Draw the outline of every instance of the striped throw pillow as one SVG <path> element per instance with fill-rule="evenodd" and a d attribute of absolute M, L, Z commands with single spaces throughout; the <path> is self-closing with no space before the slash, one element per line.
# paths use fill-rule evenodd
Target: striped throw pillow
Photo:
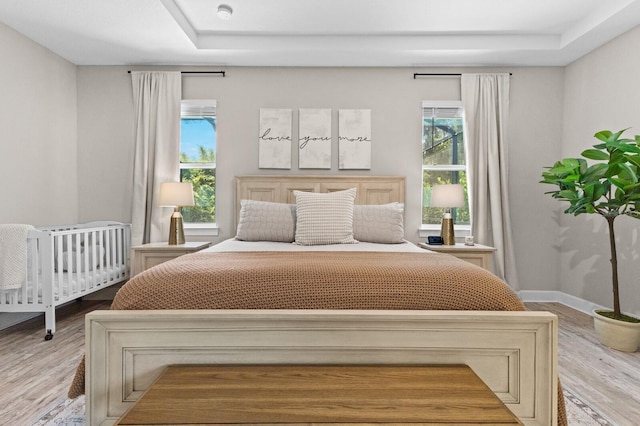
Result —
<path fill-rule="evenodd" d="M 295 243 L 302 245 L 344 244 L 357 243 L 353 236 L 353 214 L 354 204 L 357 188 L 353 188 L 345 190 L 327 193 L 315 193 L 300 191 L 293 191 L 296 199 L 296 220 Z"/>

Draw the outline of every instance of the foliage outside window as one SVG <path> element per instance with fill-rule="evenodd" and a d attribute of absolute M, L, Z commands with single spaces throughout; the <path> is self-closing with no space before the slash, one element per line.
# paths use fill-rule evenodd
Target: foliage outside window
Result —
<path fill-rule="evenodd" d="M 180 166 L 180 181 L 185 182 L 191 182 L 193 186 L 195 206 L 191 207 L 183 207 L 181 211 L 185 223 L 196 223 L 200 224 L 215 223 L 216 219 L 216 138 L 217 132 L 216 126 L 217 122 L 215 112 L 216 100 L 187 100 L 182 102 L 181 121 Z"/>
<path fill-rule="evenodd" d="M 464 123 L 462 106 L 457 103 L 443 104 L 423 102 L 422 158 L 423 182 L 422 207 L 422 225 L 440 224 L 444 213 L 444 208 L 430 208 L 431 193 L 434 185 L 439 184 L 459 183 L 463 185 L 465 197 L 465 206 L 461 208 L 453 208 L 451 213 L 456 225 L 470 225 L 470 215 L 468 199 L 467 174 L 465 151 Z"/>

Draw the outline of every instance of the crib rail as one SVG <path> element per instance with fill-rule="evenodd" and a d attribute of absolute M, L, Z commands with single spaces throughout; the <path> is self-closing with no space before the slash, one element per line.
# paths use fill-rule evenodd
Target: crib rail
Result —
<path fill-rule="evenodd" d="M 45 312 L 45 321 L 48 334 L 55 331 L 55 307 L 67 302 L 84 296 L 129 278 L 130 265 L 129 252 L 131 245 L 130 225 L 117 222 L 92 222 L 87 224 L 37 228 L 29 233 L 27 239 L 27 281 L 20 289 L 0 292 L 0 311 L 19 312 Z"/>

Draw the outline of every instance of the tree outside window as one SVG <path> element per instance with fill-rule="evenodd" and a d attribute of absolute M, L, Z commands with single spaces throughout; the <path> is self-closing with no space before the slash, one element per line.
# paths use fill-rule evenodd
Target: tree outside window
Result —
<path fill-rule="evenodd" d="M 430 208 L 431 193 L 433 186 L 437 184 L 443 184 L 458 183 L 463 185 L 465 196 L 465 206 L 461 208 L 453 208 L 451 213 L 455 224 L 470 225 L 470 217 L 468 199 L 463 110 L 460 105 L 452 105 L 440 106 L 427 102 L 423 102 L 423 118 L 422 147 L 423 167 L 422 224 L 440 224 L 444 213 L 444 208 Z"/>
<path fill-rule="evenodd" d="M 181 129 L 180 166 L 180 181 L 185 182 L 191 182 L 193 186 L 195 206 L 190 207 L 183 207 L 181 211 L 185 223 L 215 223 L 216 219 L 216 128 L 215 101 L 183 101 L 182 108 Z"/>

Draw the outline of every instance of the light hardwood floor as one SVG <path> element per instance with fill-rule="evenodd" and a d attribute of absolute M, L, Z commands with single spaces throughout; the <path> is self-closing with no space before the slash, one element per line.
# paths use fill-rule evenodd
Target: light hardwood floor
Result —
<path fill-rule="evenodd" d="M 593 327 L 593 321 L 590 316 L 557 303 L 526 303 L 527 307 L 531 310 L 550 311 L 559 317 L 559 355 L 558 359 L 560 379 L 563 386 L 569 389 L 577 396 L 619 426 L 640 426 L 640 352 L 624 353 L 605 347 L 598 342 Z"/>
<path fill-rule="evenodd" d="M 84 343 L 84 314 L 95 309 L 108 309 L 110 302 L 82 301 L 57 309 L 57 332 L 53 340 L 44 342 L 43 319 L 38 318 L 0 332 L 0 421 L 0 425 L 29 425 L 64 400 L 77 365 L 82 356 Z M 559 371 L 563 385 L 619 426 L 640 426 L 640 352 L 629 354 L 618 352 L 601 346 L 595 338 L 591 317 L 562 305 L 553 303 L 526 303 L 530 310 L 547 310 L 559 316 Z"/>
<path fill-rule="evenodd" d="M 0 332 L 0 425 L 28 425 L 37 420 L 66 398 L 66 394 L 76 368 L 83 355 L 84 341 L 84 315 L 95 309 L 109 309 L 110 302 L 83 301 L 72 303 L 56 310 L 57 330 L 53 339 L 49 341 L 44 341 L 44 316 L 33 319 Z"/>

